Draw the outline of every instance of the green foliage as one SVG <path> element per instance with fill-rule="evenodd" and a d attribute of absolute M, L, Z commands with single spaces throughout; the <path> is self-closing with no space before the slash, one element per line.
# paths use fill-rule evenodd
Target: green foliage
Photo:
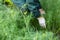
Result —
<path fill-rule="evenodd" d="M 13 6 L 13 2 L 10 0 L 2 0 L 2 3 L 8 6 Z"/>
<path fill-rule="evenodd" d="M 47 27 L 46 30 L 43 29 L 42 31 L 40 28 L 42 28 L 38 25 L 38 23 L 36 22 L 37 20 L 35 20 L 33 19 L 33 21 L 31 20 L 32 19 L 32 14 L 29 15 L 24 15 L 24 13 L 20 10 L 18 8 L 15 8 L 15 7 L 9 8 L 4 5 L 0 4 L 1 6 L 0 6 L 0 40 L 58 40 L 58 38 L 54 35 L 54 33 L 57 33 L 58 34 L 60 32 L 60 25 L 59 25 L 60 24 L 60 19 L 59 18 L 60 17 L 60 14 L 59 13 L 60 13 L 59 9 L 60 10 L 60 5 L 59 5 L 59 2 L 60 2 L 59 0 L 47 0 L 45 1 L 45 0 L 40 0 L 41 1 L 41 3 L 44 10 L 46 11 L 45 19 L 46 18 Z M 39 31 L 38 31 L 38 28 L 39 28 Z M 0 1 L 1 3 L 2 1 Z M 32 23 L 30 23 L 32 21 Z M 59 6 L 57 7 L 57 6 Z M 39 27 L 37 28 L 37 27 Z M 26 13 L 26 12 L 25 12 Z M 36 29 L 35 29 L 36 28 Z M 49 31 L 49 32 L 48 32 Z"/>
<path fill-rule="evenodd" d="M 52 30 L 53 32 L 57 32 L 57 30 L 60 34 L 59 30 L 60 32 L 60 20 L 59 22 L 60 18 L 59 19 L 60 15 L 59 17 L 60 13 L 60 1 L 58 0 L 45 0 L 47 1 L 43 0 L 40 0 L 42 5 L 43 9 L 45 9 L 46 13 L 45 17 L 46 17 L 47 28 L 48 30 Z"/>

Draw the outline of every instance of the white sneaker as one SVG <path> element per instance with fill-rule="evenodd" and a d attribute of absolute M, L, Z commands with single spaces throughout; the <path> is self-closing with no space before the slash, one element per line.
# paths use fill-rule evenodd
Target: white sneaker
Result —
<path fill-rule="evenodd" d="M 39 17 L 41 18 L 37 18 L 41 27 L 46 28 L 46 25 L 44 17 Z"/>

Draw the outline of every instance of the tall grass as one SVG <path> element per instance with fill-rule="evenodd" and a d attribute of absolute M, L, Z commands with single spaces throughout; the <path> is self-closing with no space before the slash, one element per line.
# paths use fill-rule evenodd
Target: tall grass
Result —
<path fill-rule="evenodd" d="M 57 37 L 54 36 L 54 33 L 59 33 L 60 30 L 60 21 L 59 21 L 60 19 L 59 19 L 60 16 L 59 16 L 60 14 L 59 14 L 60 13 L 59 10 L 60 10 L 60 6 L 59 6 L 59 3 L 60 1 L 59 0 L 46 0 L 46 1 L 45 0 L 40 0 L 43 8 L 46 11 L 45 18 L 46 18 L 47 27 L 46 30 L 43 29 L 42 31 L 40 28 L 42 28 L 38 25 L 37 20 L 35 20 L 33 19 L 33 22 L 32 23 L 30 23 L 32 21 L 31 19 L 32 19 L 32 15 L 24 15 L 24 13 L 23 12 L 21 12 L 21 10 L 19 10 L 18 8 L 16 9 L 15 7 L 12 7 L 12 9 L 5 6 L 6 6 L 1 4 L 1 6 L 0 6 L 0 40 L 58 40 Z M 38 28 L 39 28 L 39 31 L 38 31 Z M 35 30 L 37 28 L 37 30 Z M 37 28 L 37 27 L 39 27 Z M 57 15 L 58 15 L 58 16 Z"/>
<path fill-rule="evenodd" d="M 45 0 L 47 1 L 43 0 L 40 0 L 43 8 L 46 12 L 46 16 L 45 14 L 46 18 L 47 26 L 47 29 L 54 31 L 54 32 L 59 31 L 60 31 L 60 20 L 59 22 L 60 18 L 59 19 L 60 15 L 60 4 L 59 6 L 60 2 L 59 0 Z"/>

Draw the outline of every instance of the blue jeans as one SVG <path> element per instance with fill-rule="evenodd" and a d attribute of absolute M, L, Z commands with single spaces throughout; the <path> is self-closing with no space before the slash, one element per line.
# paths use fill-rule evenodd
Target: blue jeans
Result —
<path fill-rule="evenodd" d="M 24 4 L 27 4 L 27 6 L 23 8 L 22 12 L 24 10 L 29 10 L 29 12 L 32 12 L 33 16 L 37 18 L 38 17 L 40 16 L 39 8 L 40 6 L 39 2 L 38 2 L 34 0 L 12 0 L 12 1 L 16 6 L 21 8 Z"/>

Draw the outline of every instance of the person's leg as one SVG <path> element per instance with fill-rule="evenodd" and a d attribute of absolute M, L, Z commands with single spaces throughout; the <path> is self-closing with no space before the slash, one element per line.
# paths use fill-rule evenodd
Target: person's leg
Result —
<path fill-rule="evenodd" d="M 41 9 L 36 8 L 36 6 L 32 5 L 28 5 L 28 9 L 29 9 L 31 13 L 32 11 L 33 16 L 37 19 L 41 27 L 46 28 L 45 18 L 42 16 L 40 15 L 44 14 L 44 11 Z"/>
<path fill-rule="evenodd" d="M 18 7 L 22 7 L 26 2 L 25 1 L 27 0 L 11 0 L 15 6 L 16 5 Z"/>
<path fill-rule="evenodd" d="M 35 9 L 31 12 L 33 12 L 33 16 L 36 18 L 37 18 L 38 21 L 40 26 L 44 28 L 46 28 L 45 18 L 42 16 L 40 16 L 44 14 L 44 12 L 41 8 L 40 12 L 38 9 Z"/>
<path fill-rule="evenodd" d="M 45 19 L 43 15 L 44 13 L 45 15 L 45 11 L 43 9 L 39 9 L 39 13 L 40 15 L 41 16 L 37 17 L 37 21 L 38 20 L 41 27 L 46 28 L 46 24 Z"/>

